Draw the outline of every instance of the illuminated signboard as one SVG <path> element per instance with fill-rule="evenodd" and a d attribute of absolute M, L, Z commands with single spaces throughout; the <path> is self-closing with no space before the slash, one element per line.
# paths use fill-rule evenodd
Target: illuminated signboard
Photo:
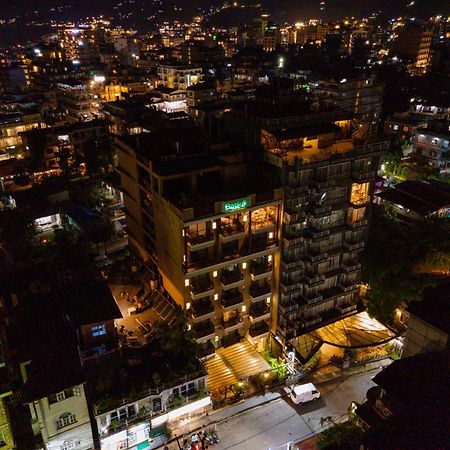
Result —
<path fill-rule="evenodd" d="M 222 211 L 225 212 L 232 212 L 244 209 L 250 206 L 250 202 L 248 198 L 244 198 L 246 199 L 241 199 L 222 203 Z"/>

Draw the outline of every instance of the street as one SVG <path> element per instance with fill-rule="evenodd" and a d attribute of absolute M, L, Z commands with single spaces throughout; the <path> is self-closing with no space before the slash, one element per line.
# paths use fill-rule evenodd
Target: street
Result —
<path fill-rule="evenodd" d="M 358 374 L 345 379 L 323 383 L 317 385 L 322 395 L 322 399 L 300 406 L 294 405 L 288 397 L 278 399 L 268 404 L 257 407 L 249 411 L 232 417 L 222 422 L 217 425 L 220 442 L 212 447 L 218 450 L 234 449 L 239 450 L 250 450 L 283 449 L 288 442 L 299 442 L 315 434 L 321 430 L 321 419 L 330 416 L 338 420 L 347 414 L 351 401 L 362 402 L 368 389 L 374 385 L 371 380 L 380 369 L 376 369 L 369 372 Z"/>

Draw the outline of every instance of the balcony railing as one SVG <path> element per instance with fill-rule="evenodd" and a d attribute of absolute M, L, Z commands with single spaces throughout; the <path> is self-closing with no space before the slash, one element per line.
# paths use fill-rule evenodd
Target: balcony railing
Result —
<path fill-rule="evenodd" d="M 271 274 L 272 270 L 272 264 L 267 262 L 263 263 L 255 263 L 255 262 L 251 264 L 251 274 L 253 279 L 258 277 L 262 275 L 266 275 Z"/>
<path fill-rule="evenodd" d="M 306 282 L 310 285 L 314 285 L 322 283 L 325 281 L 325 275 L 321 274 L 305 274 L 305 276 L 304 277 Z"/>
<path fill-rule="evenodd" d="M 276 222 L 272 219 L 265 219 L 267 220 L 256 221 L 252 221 L 251 229 L 253 234 L 254 233 L 263 232 L 268 230 L 274 228 Z"/>
<path fill-rule="evenodd" d="M 287 261 L 282 260 L 281 262 L 281 266 L 284 271 L 294 271 L 295 269 L 300 270 L 303 268 L 304 264 L 304 262 L 300 259 L 298 259 L 294 261 L 287 260 Z"/>
<path fill-rule="evenodd" d="M 192 315 L 195 321 L 201 318 L 205 319 L 205 316 L 209 316 L 213 315 L 214 311 L 214 305 L 209 301 L 207 302 L 194 302 L 193 306 L 192 307 Z"/>
<path fill-rule="evenodd" d="M 237 237 L 246 231 L 243 224 L 239 223 L 240 224 L 226 225 L 221 225 L 220 229 L 220 233 L 223 238 L 228 238 Z"/>
<path fill-rule="evenodd" d="M 242 280 L 243 280 L 243 273 L 239 270 L 230 271 L 226 270 L 223 270 L 221 276 L 221 281 L 223 285 L 228 285 L 236 283 Z"/>
<path fill-rule="evenodd" d="M 366 219 L 360 219 L 362 220 L 358 220 L 351 222 L 349 222 L 348 225 L 351 229 L 354 229 L 366 226 L 368 225 L 368 220 Z"/>
<path fill-rule="evenodd" d="M 222 320 L 221 324 L 224 329 L 228 331 L 233 328 L 235 329 L 238 328 L 243 325 L 243 320 L 242 316 L 239 314 L 235 316 L 226 321 Z"/>
<path fill-rule="evenodd" d="M 287 193 L 292 196 L 293 196 L 308 192 L 308 185 L 302 185 L 304 186 L 293 187 L 287 186 L 285 187 L 286 193 Z"/>
<path fill-rule="evenodd" d="M 365 245 L 364 241 L 360 241 L 362 242 L 355 242 L 357 243 L 351 242 L 345 242 L 343 243 L 344 247 L 345 248 L 350 251 L 353 251 L 363 249 Z"/>
<path fill-rule="evenodd" d="M 304 211 L 297 212 L 293 212 L 285 211 L 283 214 L 283 222 L 286 223 L 294 223 L 299 222 L 299 221 L 304 219 L 305 215 Z"/>
<path fill-rule="evenodd" d="M 261 322 L 256 325 L 250 327 L 249 330 L 249 335 L 253 338 L 264 335 L 264 334 L 268 333 L 270 328 L 269 327 L 268 323 L 264 322 Z"/>
<path fill-rule="evenodd" d="M 329 236 L 330 232 L 330 230 L 328 229 L 324 230 L 314 229 L 309 229 L 308 231 L 308 235 L 314 240 L 322 239 Z"/>
<path fill-rule="evenodd" d="M 213 244 L 214 242 L 214 237 L 212 233 L 205 233 L 207 234 L 195 235 L 187 235 L 188 243 L 190 247 L 206 247 Z"/>
<path fill-rule="evenodd" d="M 208 322 L 208 325 L 204 326 L 197 326 L 196 328 L 195 324 L 193 328 L 194 337 L 198 340 L 200 339 L 204 339 L 214 335 L 215 333 L 215 329 L 214 325 L 210 322 Z"/>
<path fill-rule="evenodd" d="M 251 319 L 255 320 L 256 319 L 266 318 L 270 317 L 270 308 L 268 305 L 264 304 L 263 308 L 259 306 L 254 308 L 253 305 L 250 310 L 250 314 Z"/>
<path fill-rule="evenodd" d="M 355 180 L 362 181 L 374 179 L 376 175 L 376 172 L 374 171 L 364 171 L 366 172 L 361 172 L 353 173 L 352 175 Z"/>
<path fill-rule="evenodd" d="M 250 296 L 252 301 L 255 301 L 261 297 L 270 295 L 271 293 L 271 285 L 267 283 L 265 283 L 261 286 L 252 286 L 251 285 L 249 294 Z"/>
<path fill-rule="evenodd" d="M 355 304 L 343 304 L 345 305 L 340 305 L 336 306 L 336 309 L 342 314 L 344 314 L 352 311 L 357 310 L 358 306 Z"/>
<path fill-rule="evenodd" d="M 318 205 L 312 207 L 311 210 L 314 216 L 318 217 L 329 213 L 331 210 L 331 206 L 327 205 L 328 206 L 322 206 Z"/>
<path fill-rule="evenodd" d="M 354 206 L 360 207 L 365 205 L 369 203 L 370 201 L 370 196 L 368 195 L 362 195 L 350 199 L 350 204 Z"/>
<path fill-rule="evenodd" d="M 305 294 L 304 299 L 306 303 L 307 304 L 309 305 L 321 302 L 323 300 L 323 296 L 321 294 L 315 293 L 311 293 L 309 294 Z"/>
<path fill-rule="evenodd" d="M 299 305 L 293 300 L 288 300 L 288 301 L 281 303 L 278 306 L 278 310 L 282 313 L 280 314 L 285 314 L 289 313 L 298 309 Z"/>
<path fill-rule="evenodd" d="M 200 280 L 192 280 L 191 283 L 191 295 L 194 297 L 205 296 L 213 292 L 214 290 L 214 286 L 211 280 L 207 279 L 202 279 Z"/>
<path fill-rule="evenodd" d="M 359 263 L 347 262 L 349 263 L 346 263 L 342 264 L 342 267 L 345 272 L 350 272 L 358 270 L 361 268 L 361 264 Z"/>
<path fill-rule="evenodd" d="M 239 292 L 227 291 L 223 293 L 221 300 L 222 307 L 226 309 L 238 306 L 242 303 L 243 303 L 243 296 L 241 292 Z"/>

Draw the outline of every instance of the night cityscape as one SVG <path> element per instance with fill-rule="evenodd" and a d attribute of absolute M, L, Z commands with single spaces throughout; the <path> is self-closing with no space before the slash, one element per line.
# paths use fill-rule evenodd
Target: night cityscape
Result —
<path fill-rule="evenodd" d="M 14 450 L 447 450 L 450 446 L 450 3 L 442 0 L 303 0 L 2 0 L 0 12 L 0 449 Z"/>

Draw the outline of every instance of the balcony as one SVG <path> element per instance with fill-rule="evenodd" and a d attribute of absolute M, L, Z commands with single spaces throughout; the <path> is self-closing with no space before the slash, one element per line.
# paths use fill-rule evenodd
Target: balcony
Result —
<path fill-rule="evenodd" d="M 209 318 L 211 318 L 214 314 L 214 305 L 209 301 L 205 302 L 194 302 L 193 306 L 192 307 L 192 317 L 194 321 L 195 322 Z"/>
<path fill-rule="evenodd" d="M 355 229 L 367 226 L 368 224 L 368 220 L 366 219 L 360 219 L 362 220 L 357 220 L 349 223 L 347 224 L 350 229 Z"/>
<path fill-rule="evenodd" d="M 250 320 L 252 323 L 257 322 L 261 320 L 269 319 L 271 314 L 270 307 L 266 304 L 264 304 L 263 307 L 258 306 L 258 307 L 251 306 L 249 316 L 250 316 Z"/>
<path fill-rule="evenodd" d="M 198 358 L 203 359 L 205 359 L 215 354 L 215 349 L 214 345 L 210 342 L 207 343 L 206 347 L 200 349 L 197 353 Z"/>
<path fill-rule="evenodd" d="M 281 283 L 281 291 L 284 293 L 291 293 L 293 292 L 301 289 L 301 283 L 297 282 L 298 283 L 293 283 L 293 282 L 286 280 L 285 282 L 284 279 Z"/>
<path fill-rule="evenodd" d="M 356 196 L 352 196 L 350 199 L 350 205 L 356 208 L 360 208 L 370 203 L 370 199 L 371 200 L 369 195 L 360 195 Z"/>
<path fill-rule="evenodd" d="M 288 234 L 283 237 L 282 242 L 282 246 L 285 248 L 293 248 L 301 245 L 304 241 L 304 237 L 302 236 L 294 235 L 290 235 Z"/>
<path fill-rule="evenodd" d="M 361 172 L 353 173 L 352 175 L 353 179 L 360 182 L 369 181 L 375 179 L 376 173 L 375 171 L 364 171 L 366 172 Z"/>
<path fill-rule="evenodd" d="M 308 192 L 309 189 L 307 184 L 303 186 L 294 187 L 286 186 L 285 189 L 286 193 L 291 196 L 293 196 L 300 195 L 300 194 Z"/>
<path fill-rule="evenodd" d="M 312 214 L 316 217 L 320 217 L 326 215 L 330 212 L 331 212 L 331 206 L 327 205 L 325 206 L 319 205 L 315 205 L 317 206 L 312 206 L 311 209 Z"/>
<path fill-rule="evenodd" d="M 347 263 L 342 264 L 342 267 L 345 272 L 352 272 L 361 269 L 361 265 L 362 264 L 358 263 L 349 262 Z"/>
<path fill-rule="evenodd" d="M 268 333 L 269 333 L 270 328 L 268 323 L 263 321 L 264 322 L 260 322 L 256 325 L 250 327 L 249 330 L 249 335 L 253 338 L 260 337 Z"/>
<path fill-rule="evenodd" d="M 321 180 L 315 179 L 312 184 L 315 188 L 321 190 L 321 189 L 325 189 L 336 185 L 336 178 L 330 178 L 327 180 Z"/>
<path fill-rule="evenodd" d="M 291 299 L 283 303 L 279 303 L 278 308 L 279 312 L 284 315 L 289 313 L 298 309 L 299 305 L 293 300 Z"/>
<path fill-rule="evenodd" d="M 260 263 L 252 262 L 251 267 L 251 277 L 252 281 L 253 281 L 269 277 L 272 273 L 272 264 L 267 262 L 263 263 Z"/>
<path fill-rule="evenodd" d="M 210 247 L 214 245 L 214 236 L 211 232 L 206 234 L 193 236 L 189 235 L 187 235 L 188 245 L 191 250 L 199 250 L 204 249 Z"/>
<path fill-rule="evenodd" d="M 193 333 L 195 338 L 197 342 L 204 342 L 213 338 L 214 338 L 215 334 L 215 328 L 213 324 L 212 324 L 209 320 L 205 326 L 202 321 L 201 325 L 194 324 L 193 329 Z"/>
<path fill-rule="evenodd" d="M 321 274 L 305 274 L 304 278 L 305 278 L 306 283 L 310 286 L 321 284 L 325 281 L 325 275 Z"/>
<path fill-rule="evenodd" d="M 232 331 L 237 330 L 243 327 L 243 325 L 244 325 L 242 316 L 238 313 L 237 315 L 233 317 L 226 321 L 222 320 L 221 325 L 224 330 L 224 332 L 228 333 Z"/>
<path fill-rule="evenodd" d="M 318 240 L 326 238 L 330 235 L 330 230 L 328 229 L 326 230 L 310 229 L 308 230 L 308 234 L 312 240 Z"/>
<path fill-rule="evenodd" d="M 244 283 L 243 276 L 243 274 L 239 269 L 231 271 L 227 270 L 222 270 L 221 277 L 221 282 L 223 289 L 229 289 L 240 286 L 240 285 Z"/>
<path fill-rule="evenodd" d="M 257 234 L 272 231 L 275 229 L 275 221 L 269 218 L 270 219 L 262 220 L 252 220 L 251 230 L 252 234 Z"/>
<path fill-rule="evenodd" d="M 356 281 L 346 281 L 338 283 L 338 287 L 342 290 L 343 293 L 346 293 L 354 291 L 358 289 L 358 285 L 357 285 Z"/>
<path fill-rule="evenodd" d="M 283 271 L 290 272 L 297 270 L 302 270 L 304 266 L 304 262 L 300 259 L 295 260 L 297 261 L 281 261 L 281 267 Z"/>
<path fill-rule="evenodd" d="M 356 311 L 358 307 L 356 304 L 342 304 L 344 305 L 340 305 L 336 306 L 336 308 L 341 314 L 345 314 L 354 311 Z"/>
<path fill-rule="evenodd" d="M 307 259 L 312 262 L 316 262 L 321 261 L 327 258 L 328 256 L 327 252 L 319 249 L 317 250 L 309 250 L 307 253 Z"/>
<path fill-rule="evenodd" d="M 249 295 L 252 302 L 255 302 L 263 299 L 266 298 L 271 295 L 271 285 L 267 283 L 265 283 L 261 286 L 251 286 L 249 291 Z"/>
<path fill-rule="evenodd" d="M 285 211 L 283 214 L 283 221 L 285 224 L 296 223 L 304 220 L 305 216 L 305 212 L 304 211 L 296 212 L 291 212 Z"/>
<path fill-rule="evenodd" d="M 237 292 L 233 291 L 225 291 L 222 296 L 221 301 L 221 305 L 224 310 L 230 310 L 235 309 L 241 306 L 244 302 L 242 293 L 238 291 Z"/>
<path fill-rule="evenodd" d="M 365 245 L 364 241 L 359 242 L 355 243 L 351 242 L 346 242 L 346 240 L 343 244 L 345 249 L 346 249 L 349 251 L 354 251 L 361 250 L 363 249 Z"/>
<path fill-rule="evenodd" d="M 306 317 L 303 321 L 303 324 L 305 328 L 313 326 L 321 322 L 322 321 L 322 317 L 317 315 L 307 318 Z"/>
<path fill-rule="evenodd" d="M 303 298 L 304 298 L 304 300 L 307 305 L 311 305 L 316 303 L 320 303 L 323 299 L 323 297 L 321 294 L 315 293 L 311 293 L 309 294 L 305 294 Z"/>
<path fill-rule="evenodd" d="M 199 280 L 191 279 L 191 298 L 194 300 L 214 294 L 214 285 L 210 279 L 203 278 Z"/>
<path fill-rule="evenodd" d="M 245 237 L 245 229 L 243 224 L 239 223 L 231 225 L 226 225 L 222 224 L 220 228 L 220 237 L 222 241 L 227 242 L 232 240 L 239 239 Z"/>

